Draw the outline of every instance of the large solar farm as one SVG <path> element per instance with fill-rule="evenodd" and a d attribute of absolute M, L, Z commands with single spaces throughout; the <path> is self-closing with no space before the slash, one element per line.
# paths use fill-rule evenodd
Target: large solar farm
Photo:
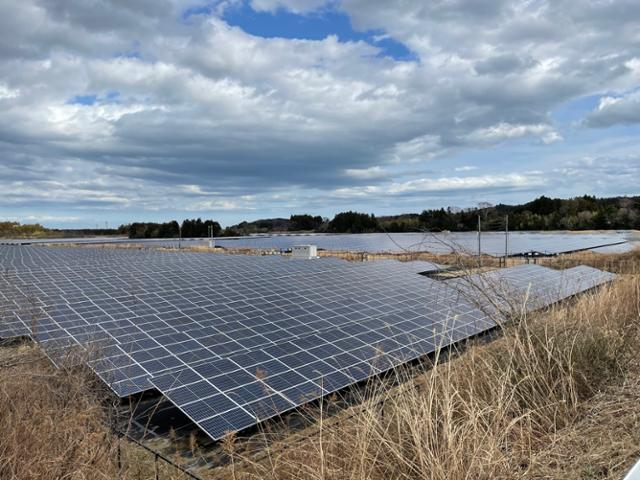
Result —
<path fill-rule="evenodd" d="M 315 244 L 320 250 L 336 252 L 385 253 L 411 253 L 428 252 L 438 254 L 456 252 L 477 252 L 479 248 L 484 256 L 550 256 L 565 253 L 596 249 L 601 252 L 622 252 L 630 249 L 630 242 L 638 240 L 636 233 L 629 231 L 609 231 L 605 232 L 509 232 L 505 243 L 505 232 L 483 232 L 479 243 L 476 232 L 431 232 L 351 234 L 321 234 L 317 233 L 303 234 L 296 233 L 259 235 L 236 237 L 220 237 L 211 239 L 212 243 L 221 248 L 286 251 L 299 244 Z M 162 247 L 169 248 L 207 246 L 211 243 L 208 238 L 162 239 L 131 239 L 124 237 L 97 237 L 93 238 L 8 239 L 0 240 L 0 244 L 47 244 L 52 245 L 67 244 L 90 245 L 127 245 L 147 248 Z"/>
<path fill-rule="evenodd" d="M 526 310 L 537 310 L 612 281 L 615 275 L 585 266 L 561 270 L 528 264 L 459 276 L 447 280 L 432 278 L 447 266 L 422 261 L 400 262 L 392 260 L 349 262 L 335 258 L 297 259 L 286 256 L 237 255 L 94 248 L 63 248 L 9 245 L 0 247 L 0 339 L 28 338 L 40 345 L 53 363 L 81 361 L 118 397 L 125 399 L 145 393 L 174 405 L 214 442 L 229 434 L 255 430 L 262 422 L 376 378 L 384 373 L 493 330 L 508 320 L 511 305 L 526 305 Z"/>

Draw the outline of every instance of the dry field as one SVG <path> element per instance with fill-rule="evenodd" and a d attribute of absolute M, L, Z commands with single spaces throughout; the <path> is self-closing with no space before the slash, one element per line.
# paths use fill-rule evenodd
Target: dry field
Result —
<path fill-rule="evenodd" d="M 249 452 L 231 438 L 223 445 L 229 460 L 224 467 L 196 472 L 201 478 L 258 479 L 379 480 L 386 479 L 619 479 L 640 454 L 640 251 L 616 255 L 581 254 L 544 260 L 548 265 L 562 267 L 585 263 L 620 273 L 615 283 L 543 312 L 519 318 L 494 341 L 473 343 L 446 361 L 435 360 L 433 368 L 397 388 L 382 382 L 371 385 L 363 395 L 363 403 L 329 419 L 319 414 L 315 425 L 305 431 L 306 440 L 294 431 L 289 438 L 270 439 L 268 433 L 261 434 L 267 446 L 258 454 Z M 53 369 L 37 347 L 26 345 L 5 345 L 0 351 L 0 479 L 156 479 L 187 478 L 159 462 L 157 472 L 153 457 L 127 441 L 122 440 L 118 462 L 118 439 L 108 430 L 113 409 L 104 390 L 88 373 L 76 368 Z"/>

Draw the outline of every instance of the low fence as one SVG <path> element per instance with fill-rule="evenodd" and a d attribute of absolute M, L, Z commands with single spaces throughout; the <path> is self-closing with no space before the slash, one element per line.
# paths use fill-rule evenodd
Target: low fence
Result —
<path fill-rule="evenodd" d="M 117 463 L 118 479 L 137 480 L 146 480 L 152 478 L 156 480 L 175 480 L 179 479 L 198 480 L 205 480 L 185 467 L 178 464 L 166 456 L 155 450 L 147 446 L 127 433 L 119 430 L 113 430 L 118 437 L 117 444 Z M 133 454 L 133 459 L 129 458 L 132 452 L 130 448 L 123 448 L 122 441 L 129 442 L 140 450 L 144 455 L 148 455 L 152 457 L 153 468 L 150 467 L 150 462 L 142 461 L 139 456 Z"/>

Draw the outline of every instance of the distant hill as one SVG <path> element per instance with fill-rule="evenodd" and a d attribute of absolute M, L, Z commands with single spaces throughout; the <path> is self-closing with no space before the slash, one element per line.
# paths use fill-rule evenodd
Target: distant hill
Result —
<path fill-rule="evenodd" d="M 228 236 L 248 235 L 255 234 L 280 232 L 303 231 L 312 232 L 325 231 L 328 223 L 328 219 L 318 216 L 314 216 L 305 214 L 299 215 L 291 215 L 289 219 L 283 218 L 261 219 L 250 222 L 245 221 L 235 225 L 226 228 L 222 234 Z"/>
<path fill-rule="evenodd" d="M 503 204 L 493 205 L 482 203 L 478 207 L 463 209 L 455 207 L 424 210 L 420 213 L 408 213 L 377 217 L 371 214 L 350 211 L 338 213 L 330 222 L 326 219 L 311 229 L 298 229 L 319 232 L 348 233 L 383 232 L 452 231 L 471 231 L 477 229 L 479 214 L 481 219 L 482 229 L 486 231 L 504 230 L 508 216 L 509 230 L 515 231 L 534 230 L 593 230 L 616 229 L 640 229 L 640 196 L 600 198 L 587 195 L 568 199 L 553 198 L 542 196 L 524 204 L 512 205 Z M 264 219 L 253 222 L 243 222 L 226 230 L 236 234 L 263 233 L 298 230 L 293 219 Z M 321 218 L 305 215 L 309 218 Z"/>
<path fill-rule="evenodd" d="M 502 204 L 475 209 L 459 210 L 425 210 L 419 215 L 418 224 L 421 228 L 434 231 L 441 230 L 461 231 L 476 230 L 479 214 L 483 230 L 501 230 L 505 228 L 507 215 L 509 230 L 590 230 L 613 229 L 640 229 L 640 197 L 623 197 L 601 198 L 586 195 L 569 199 L 550 198 L 543 196 L 522 205 L 510 205 Z"/>
<path fill-rule="evenodd" d="M 288 231 L 293 223 L 289 219 L 281 218 L 274 218 L 272 219 L 261 219 L 250 222 L 244 221 L 238 224 L 228 227 L 224 230 L 223 235 L 231 236 L 246 235 L 261 233 L 279 232 Z"/>
<path fill-rule="evenodd" d="M 30 239 L 41 238 L 67 238 L 91 236 L 121 235 L 123 232 L 116 229 L 51 229 L 38 224 L 22 224 L 18 222 L 4 222 L 0 221 L 0 238 L 26 238 Z"/>
<path fill-rule="evenodd" d="M 283 232 L 321 232 L 344 233 L 441 231 L 476 231 L 480 215 L 483 231 L 504 230 L 508 215 L 508 225 L 510 231 L 541 230 L 575 230 L 640 229 L 640 196 L 631 196 L 600 198 L 586 195 L 568 199 L 553 198 L 542 196 L 524 204 L 515 205 L 482 203 L 478 207 L 463 209 L 455 207 L 424 210 L 420 213 L 407 213 L 377 217 L 372 214 L 349 211 L 339 213 L 332 219 L 306 214 L 291 215 L 290 219 L 284 218 L 261 219 L 249 222 L 245 221 L 223 229 L 215 220 L 188 219 L 179 224 L 176 220 L 163 223 L 134 223 L 121 226 L 117 229 L 89 229 L 69 230 L 49 229 L 39 224 L 23 225 L 17 222 L 0 222 L 0 238 L 5 237 L 39 238 L 44 237 L 70 237 L 100 235 L 127 235 L 131 238 L 177 238 L 181 232 L 183 237 L 209 237 L 212 227 L 214 236 L 234 236 Z"/>
<path fill-rule="evenodd" d="M 0 222 L 0 238 L 24 238 L 45 237 L 51 234 L 53 232 L 39 224 L 29 224 L 23 225 L 18 222 Z"/>

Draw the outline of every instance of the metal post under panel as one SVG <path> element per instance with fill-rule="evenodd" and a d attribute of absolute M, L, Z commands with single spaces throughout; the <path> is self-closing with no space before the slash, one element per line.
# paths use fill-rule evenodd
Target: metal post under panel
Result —
<path fill-rule="evenodd" d="M 478 216 L 478 264 L 480 268 L 482 266 L 481 251 L 481 218 L 479 213 Z"/>
<path fill-rule="evenodd" d="M 509 234 L 508 219 L 508 213 L 505 217 L 505 268 L 507 265 L 507 259 L 509 255 L 508 252 L 508 238 Z"/>

